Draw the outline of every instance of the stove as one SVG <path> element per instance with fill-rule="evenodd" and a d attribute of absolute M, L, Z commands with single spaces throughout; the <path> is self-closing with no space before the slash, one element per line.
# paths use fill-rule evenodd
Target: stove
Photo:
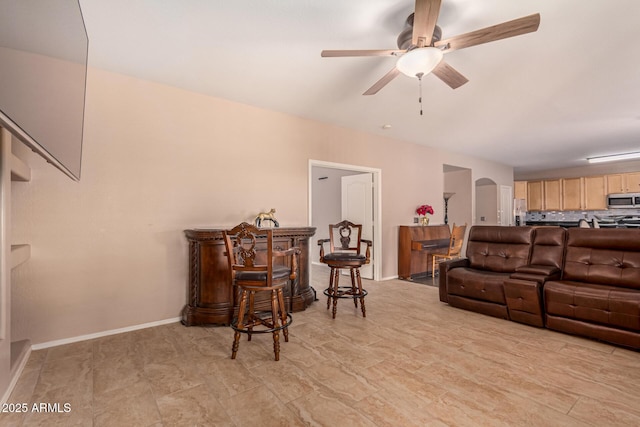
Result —
<path fill-rule="evenodd" d="M 605 216 L 594 216 L 601 228 L 640 228 L 640 216 L 634 215 L 609 215 Z"/>

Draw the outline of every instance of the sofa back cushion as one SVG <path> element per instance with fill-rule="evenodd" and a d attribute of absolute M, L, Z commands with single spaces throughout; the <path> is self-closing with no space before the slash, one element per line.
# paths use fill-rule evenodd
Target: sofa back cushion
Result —
<path fill-rule="evenodd" d="M 573 228 L 568 230 L 567 245 L 563 279 L 568 280 L 597 284 L 611 285 L 636 289 L 640 289 L 640 229 L 608 229 L 604 228 L 594 229 Z"/>
<path fill-rule="evenodd" d="M 485 226 L 474 226 L 470 229 L 466 254 L 471 268 L 490 271 L 507 273 L 514 272 L 516 268 L 528 264 L 533 240 L 533 227 Z"/>
<path fill-rule="evenodd" d="M 561 227 L 541 227 L 535 229 L 534 239 L 531 257 L 530 264 L 535 265 L 540 265 L 557 267 L 558 269 L 562 268 L 565 245 L 566 230 Z"/>

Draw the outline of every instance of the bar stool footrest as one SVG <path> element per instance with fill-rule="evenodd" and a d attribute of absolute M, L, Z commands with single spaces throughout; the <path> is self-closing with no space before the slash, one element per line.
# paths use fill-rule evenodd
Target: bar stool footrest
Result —
<path fill-rule="evenodd" d="M 369 294 L 364 288 L 361 293 L 357 288 L 355 292 L 351 286 L 339 286 L 337 294 L 334 294 L 333 289 L 327 288 L 323 291 L 324 295 L 331 298 L 362 298 Z"/>
<path fill-rule="evenodd" d="M 255 316 L 258 320 L 254 324 L 251 330 L 247 329 L 247 325 L 244 325 L 244 328 L 238 328 L 237 323 L 238 320 L 237 317 L 232 320 L 230 327 L 239 333 L 254 334 L 273 333 L 273 332 L 282 330 L 288 327 L 292 322 L 292 317 L 290 313 L 286 314 L 287 318 L 287 322 L 284 324 L 274 328 L 264 328 L 265 324 L 259 321 L 262 320 L 272 320 L 272 311 L 254 311 Z M 259 329 L 255 329 L 257 325 Z"/>

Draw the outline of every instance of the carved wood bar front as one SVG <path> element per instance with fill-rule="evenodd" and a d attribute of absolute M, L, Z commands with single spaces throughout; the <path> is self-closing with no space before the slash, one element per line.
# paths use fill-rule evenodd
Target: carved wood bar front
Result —
<path fill-rule="evenodd" d="M 191 229 L 184 232 L 189 243 L 189 263 L 188 300 L 182 311 L 182 323 L 188 326 L 208 324 L 229 325 L 239 302 L 232 286 L 225 251 L 223 229 Z M 298 261 L 299 273 L 296 280 L 291 282 L 285 291 L 285 304 L 288 311 L 295 312 L 304 310 L 315 300 L 315 292 L 309 282 L 309 240 L 315 233 L 315 227 L 281 228 L 273 228 L 274 242 L 274 250 L 285 250 L 296 245 L 301 251 Z"/>

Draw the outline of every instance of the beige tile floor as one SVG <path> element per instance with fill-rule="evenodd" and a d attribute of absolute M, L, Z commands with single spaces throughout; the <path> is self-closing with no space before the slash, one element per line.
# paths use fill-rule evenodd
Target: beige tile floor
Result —
<path fill-rule="evenodd" d="M 70 413 L 0 414 L 1 426 L 299 426 L 616 426 L 640 426 L 640 354 L 608 345 L 456 309 L 439 302 L 437 288 L 404 281 L 394 280 L 382 282 L 367 281 L 366 318 L 347 300 L 340 301 L 337 318 L 333 321 L 323 298 L 303 312 L 295 313 L 288 343 L 282 342 L 281 361 L 274 362 L 270 335 L 255 336 L 252 342 L 242 341 L 237 360 L 230 360 L 232 329 L 222 327 L 185 327 L 177 323 L 33 352 L 9 401 L 15 403 L 69 403 Z M 315 289 L 322 290 L 325 283 L 315 283 Z M 314 274 L 318 281 L 324 280 L 323 274 Z"/>

